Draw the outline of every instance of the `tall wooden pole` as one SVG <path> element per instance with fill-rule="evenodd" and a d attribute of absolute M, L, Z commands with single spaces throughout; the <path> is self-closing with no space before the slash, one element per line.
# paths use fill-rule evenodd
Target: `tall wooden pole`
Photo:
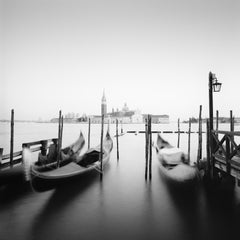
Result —
<path fill-rule="evenodd" d="M 152 176 L 152 132 L 151 119 L 151 115 L 149 115 L 149 180 L 151 180 Z"/>
<path fill-rule="evenodd" d="M 230 110 L 230 131 L 233 132 L 234 132 L 234 119 L 232 110 Z M 232 143 L 232 141 L 230 145 L 231 152 L 232 152 L 234 147 Z M 232 134 L 231 138 L 233 142 L 234 140 L 234 136 Z"/>
<path fill-rule="evenodd" d="M 211 166 L 210 151 L 210 132 L 209 119 L 207 119 L 206 124 L 206 144 L 207 160 L 207 175 L 209 178 L 210 174 Z"/>
<path fill-rule="evenodd" d="M 178 137 L 177 146 L 179 149 L 180 143 L 180 120 L 178 117 Z"/>
<path fill-rule="evenodd" d="M 212 135 L 213 127 L 213 85 L 213 76 L 212 72 L 209 72 L 209 138 L 210 150 L 210 154 L 211 168 L 212 166 L 211 173 L 211 177 L 213 177 L 213 169 L 214 161 L 213 154 L 215 147 L 215 145 L 214 140 Z"/>
<path fill-rule="evenodd" d="M 119 136 L 118 131 L 118 119 L 116 119 L 116 136 L 117 150 L 117 160 L 119 160 L 119 143 L 118 134 Z"/>
<path fill-rule="evenodd" d="M 60 146 L 62 150 L 62 146 L 63 132 L 63 115 L 61 118 L 61 145 Z"/>
<path fill-rule="evenodd" d="M 188 158 L 190 162 L 190 149 L 191 135 L 191 118 L 189 118 L 189 125 L 188 138 Z"/>
<path fill-rule="evenodd" d="M 59 167 L 61 158 L 61 142 L 62 126 L 62 113 L 60 109 L 59 113 L 59 117 L 58 122 L 59 120 L 58 124 L 59 122 L 58 127 L 58 146 L 57 151 L 58 149 L 57 156 L 57 167 Z"/>
<path fill-rule="evenodd" d="M 199 139 L 198 144 L 198 150 L 197 163 L 198 167 L 199 165 L 200 159 L 202 159 L 202 105 L 200 105 L 199 114 L 199 128 L 198 139 L 199 137 L 198 141 Z"/>
<path fill-rule="evenodd" d="M 11 128 L 10 126 L 11 130 L 10 143 L 10 165 L 12 168 L 13 162 L 13 156 L 14 140 L 14 109 L 12 109 L 11 112 Z"/>
<path fill-rule="evenodd" d="M 148 174 L 148 118 L 146 118 L 145 121 L 145 180 L 147 180 Z"/>
<path fill-rule="evenodd" d="M 104 124 L 104 114 L 102 114 L 101 123 L 101 133 L 100 148 L 100 164 L 101 162 L 100 167 L 100 171 L 101 169 L 100 174 L 100 179 L 102 179 L 103 171 L 103 140 Z"/>
<path fill-rule="evenodd" d="M 88 125 L 88 150 L 90 147 L 90 138 L 91 124 L 91 120 L 89 116 Z"/>

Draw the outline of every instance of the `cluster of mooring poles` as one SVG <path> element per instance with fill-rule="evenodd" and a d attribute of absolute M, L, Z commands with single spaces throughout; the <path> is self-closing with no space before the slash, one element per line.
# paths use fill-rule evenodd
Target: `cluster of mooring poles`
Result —
<path fill-rule="evenodd" d="M 235 119 L 233 115 L 233 112 L 234 111 L 230 110 L 230 115 L 229 119 L 230 127 L 229 131 L 219 131 L 219 112 L 217 109 L 216 114 L 216 125 L 215 130 L 211 128 L 209 118 L 207 121 L 207 170 L 208 176 L 212 178 L 214 177 L 215 155 L 218 149 L 221 149 L 224 153 L 225 151 L 226 159 L 225 159 L 227 166 L 227 172 L 230 172 L 230 168 L 229 163 L 230 159 L 236 155 L 234 154 L 239 154 L 239 152 L 240 146 L 237 145 L 234 140 L 234 136 L 238 136 L 240 132 L 235 132 L 234 125 Z M 219 139 L 219 134 L 223 134 L 225 135 L 220 141 Z M 224 150 L 223 145 L 224 141 L 226 145 Z M 212 144 L 210 144 L 210 140 L 212 137 Z"/>
<path fill-rule="evenodd" d="M 183 133 L 187 133 L 188 135 L 188 157 L 190 162 L 190 153 L 191 147 L 190 149 L 191 143 L 191 133 L 197 133 L 198 135 L 197 165 L 199 166 L 199 164 L 202 159 L 202 132 L 203 134 L 202 127 L 202 105 L 200 105 L 199 116 L 199 124 L 198 131 L 196 132 L 191 131 L 191 118 L 189 118 L 189 122 L 188 131 L 181 131 L 180 128 L 180 119 L 178 119 L 178 131 L 152 131 L 152 119 L 151 115 L 148 114 L 146 119 L 145 120 L 145 131 L 140 131 L 140 133 L 145 133 L 145 177 L 146 181 L 147 179 L 151 180 L 152 176 L 152 149 L 153 145 L 152 138 L 152 133 L 176 133 L 178 134 L 177 145 L 178 149 L 180 146 L 180 134 Z M 131 133 L 134 131 L 129 131 L 127 132 Z"/>

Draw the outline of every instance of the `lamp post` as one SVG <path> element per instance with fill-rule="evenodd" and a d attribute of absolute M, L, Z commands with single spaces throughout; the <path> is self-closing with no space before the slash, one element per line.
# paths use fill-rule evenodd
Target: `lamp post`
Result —
<path fill-rule="evenodd" d="M 221 85 L 220 81 L 219 83 L 215 75 L 211 72 L 209 72 L 209 131 L 210 137 L 209 135 L 210 147 L 210 159 L 209 167 L 211 163 L 211 177 L 213 177 L 213 170 L 214 162 L 213 153 L 216 146 L 216 142 L 214 140 L 212 135 L 213 127 L 213 92 L 220 92 L 222 83 Z"/>

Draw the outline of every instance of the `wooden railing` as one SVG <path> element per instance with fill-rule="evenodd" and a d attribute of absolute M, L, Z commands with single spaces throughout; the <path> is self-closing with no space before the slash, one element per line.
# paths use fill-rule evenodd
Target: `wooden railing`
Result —
<path fill-rule="evenodd" d="M 212 131 L 212 135 L 214 144 L 212 154 L 212 166 L 217 169 L 227 173 L 234 177 L 238 179 L 240 179 L 240 144 L 237 144 L 234 138 L 236 136 L 240 137 L 240 132 L 228 131 Z"/>
<path fill-rule="evenodd" d="M 36 152 L 41 151 L 41 153 L 44 157 L 47 153 L 47 151 L 51 143 L 57 144 L 58 143 L 58 139 L 56 138 L 52 138 L 54 139 L 50 139 L 37 141 L 25 143 L 22 144 L 22 148 L 28 147 L 31 151 L 32 152 Z M 4 168 L 9 166 L 13 166 L 22 162 L 22 150 L 17 152 L 14 152 L 12 162 L 10 159 L 10 155 L 12 154 L 7 154 L 3 155 L 3 148 L 0 148 L 0 168 Z"/>

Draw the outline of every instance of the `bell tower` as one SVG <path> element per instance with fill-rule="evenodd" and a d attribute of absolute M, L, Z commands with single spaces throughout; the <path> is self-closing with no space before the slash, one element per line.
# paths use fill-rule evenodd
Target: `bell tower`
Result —
<path fill-rule="evenodd" d="M 105 94 L 105 90 L 103 90 L 103 94 L 101 104 L 101 115 L 103 115 L 103 113 L 106 117 L 107 111 L 107 106 Z"/>

